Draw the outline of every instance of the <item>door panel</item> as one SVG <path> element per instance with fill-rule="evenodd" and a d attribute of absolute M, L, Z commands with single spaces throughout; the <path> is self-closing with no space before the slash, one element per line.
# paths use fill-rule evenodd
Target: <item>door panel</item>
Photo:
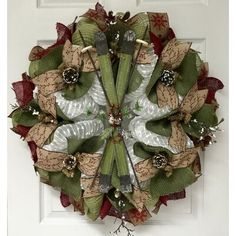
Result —
<path fill-rule="evenodd" d="M 228 147 L 228 95 L 228 76 L 227 72 L 228 58 L 227 2 L 223 0 L 132 0 L 126 1 L 104 0 L 99 2 L 109 10 L 118 11 L 129 11 L 133 14 L 140 11 L 168 12 L 171 26 L 175 31 L 178 38 L 193 42 L 193 48 L 201 52 L 201 57 L 209 62 L 211 75 L 221 78 L 226 86 L 224 90 L 217 95 L 221 107 L 219 111 L 219 117 L 225 117 L 225 122 L 220 126 L 226 131 L 217 134 L 217 143 L 207 149 L 205 154 L 206 159 L 202 157 L 203 175 L 197 183 L 187 189 L 187 198 L 182 200 L 168 202 L 168 207 L 162 207 L 159 214 L 155 216 L 145 224 L 136 228 L 136 235 L 148 236 L 155 233 L 160 236 L 173 234 L 177 236 L 194 235 L 211 236 L 227 236 L 228 186 Z M 43 236 L 54 235 L 61 236 L 66 234 L 73 236 L 91 233 L 98 235 L 108 235 L 113 226 L 113 220 L 108 218 L 105 222 L 91 222 L 84 217 L 75 212 L 70 208 L 64 208 L 60 205 L 58 192 L 40 183 L 34 172 L 27 145 L 20 140 L 18 136 L 9 131 L 8 149 L 9 153 L 8 170 L 8 185 L 8 208 L 9 236 L 17 236 L 21 235 L 28 236 Z M 68 24 L 73 21 L 75 16 L 81 15 L 89 8 L 93 8 L 96 2 L 92 0 L 20 0 L 10 0 L 8 5 L 9 9 L 9 30 L 8 34 L 9 48 L 8 66 L 9 76 L 9 83 L 8 104 L 15 104 L 13 93 L 9 85 L 20 78 L 20 74 L 26 70 L 28 66 L 27 57 L 30 49 L 37 44 L 44 46 L 50 45 L 56 37 L 55 28 L 56 21 Z"/>

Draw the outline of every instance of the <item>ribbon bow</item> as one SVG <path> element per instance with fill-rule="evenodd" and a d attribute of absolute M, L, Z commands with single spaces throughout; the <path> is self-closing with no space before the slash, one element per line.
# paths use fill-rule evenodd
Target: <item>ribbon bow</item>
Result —
<path fill-rule="evenodd" d="M 26 137 L 26 141 L 33 141 L 38 145 L 36 146 L 42 147 L 45 142 L 51 134 L 57 127 L 56 114 L 56 99 L 54 96 L 50 96 L 46 97 L 41 94 L 38 94 L 38 103 L 40 108 L 42 112 L 38 115 L 39 121 L 39 123 L 35 124 L 29 131 Z"/>
<path fill-rule="evenodd" d="M 67 69 L 72 69 L 79 73 L 79 71 L 85 72 L 89 72 L 94 71 L 94 68 L 89 57 L 85 52 L 87 50 L 90 50 L 90 54 L 94 60 L 96 68 L 100 66 L 97 59 L 96 48 L 88 48 L 85 50 L 83 47 L 77 45 L 73 45 L 68 39 L 64 45 L 62 54 L 63 62 L 56 70 L 51 70 L 33 78 L 32 81 L 38 88 L 40 93 L 45 96 L 60 90 L 65 89 L 66 85 L 65 79 L 63 77 L 63 72 Z"/>
<path fill-rule="evenodd" d="M 86 153 L 77 153 L 72 155 L 65 153 L 56 152 L 48 151 L 44 149 L 37 147 L 37 155 L 38 159 L 36 163 L 35 162 L 35 167 L 51 172 L 58 172 L 62 171 L 68 178 L 73 178 L 74 174 L 75 168 L 79 168 L 79 170 L 85 175 L 80 178 L 80 185 L 84 190 L 83 197 L 93 197 L 101 194 L 99 190 L 99 182 L 97 177 L 94 182 L 93 178 L 97 172 L 101 158 L 101 154 L 96 153 L 92 154 Z"/>
<path fill-rule="evenodd" d="M 159 81 L 157 83 L 156 90 L 158 106 L 162 108 L 166 106 L 179 111 L 178 115 L 173 116 L 171 124 L 172 132 L 171 136 L 169 140 L 169 144 L 180 152 L 185 151 L 186 147 L 187 140 L 187 136 L 184 131 L 179 121 L 184 119 L 185 123 L 188 123 L 190 119 L 192 114 L 197 111 L 202 107 L 205 102 L 207 96 L 208 90 L 206 89 L 202 90 L 198 90 L 197 82 L 192 86 L 181 102 L 175 89 L 174 85 L 167 86 Z M 174 38 L 168 43 L 162 52 L 160 60 L 163 64 L 165 68 L 172 70 L 176 69 L 181 63 L 188 52 L 190 48 L 191 44 L 187 42 L 186 43 L 180 42 Z"/>

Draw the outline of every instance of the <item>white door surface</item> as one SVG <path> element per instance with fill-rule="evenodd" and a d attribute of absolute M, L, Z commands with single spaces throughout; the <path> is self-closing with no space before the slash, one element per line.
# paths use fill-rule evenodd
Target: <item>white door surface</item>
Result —
<path fill-rule="evenodd" d="M 203 159 L 203 176 L 191 187 L 187 189 L 187 198 L 182 200 L 168 202 L 168 207 L 162 206 L 159 214 L 143 225 L 136 227 L 135 235 L 140 236 L 156 235 L 161 236 L 228 236 L 228 216 L 228 25 L 228 4 L 226 0 L 105 0 L 99 1 L 107 10 L 120 11 L 129 11 L 133 14 L 142 11 L 168 12 L 170 23 L 178 38 L 193 42 L 193 47 L 201 52 L 202 58 L 209 62 L 211 75 L 220 78 L 225 85 L 225 89 L 218 93 L 217 97 L 221 106 L 218 113 L 219 117 L 225 117 L 225 122 L 220 126 L 225 131 L 217 133 L 217 143 L 208 148 Z M 39 183 L 39 179 L 35 174 L 27 145 L 19 139 L 20 138 L 9 130 L 8 140 L 8 236 L 65 236 L 92 235 L 101 236 L 108 235 L 114 221 L 107 219 L 104 223 L 99 221 L 94 223 L 76 213 L 70 208 L 64 208 L 60 205 L 59 192 Z M 15 104 L 14 95 L 10 83 L 20 79 L 21 73 L 28 70 L 27 56 L 31 48 L 37 44 L 44 46 L 52 44 L 56 37 L 55 24 L 59 22 L 67 24 L 73 21 L 75 16 L 79 16 L 89 8 L 94 8 L 96 1 L 92 0 L 8 0 L 9 24 L 8 40 L 9 48 L 8 67 L 9 96 L 8 104 Z"/>

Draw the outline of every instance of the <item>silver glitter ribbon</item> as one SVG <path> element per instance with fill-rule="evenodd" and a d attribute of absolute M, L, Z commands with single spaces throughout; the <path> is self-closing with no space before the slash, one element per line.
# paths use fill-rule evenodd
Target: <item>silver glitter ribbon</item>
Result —
<path fill-rule="evenodd" d="M 93 99 L 96 103 L 102 106 L 105 106 L 107 104 L 105 95 L 103 90 L 97 77 L 98 76 L 95 76 L 94 81 L 91 87 L 88 92 L 88 93 Z"/>
<path fill-rule="evenodd" d="M 69 138 L 75 137 L 78 139 L 87 139 L 91 137 L 100 135 L 104 129 L 103 123 L 99 119 L 96 119 L 87 121 L 82 121 L 72 124 L 68 124 L 58 127 L 54 133 L 53 139 L 51 143 L 47 145 L 43 145 L 45 146 L 43 148 L 49 151 L 66 152 L 67 154 L 67 145 L 68 147 L 67 140 Z"/>
<path fill-rule="evenodd" d="M 145 93 L 141 95 L 137 100 L 130 103 L 130 109 L 137 115 L 142 117 L 143 118 L 151 120 L 152 119 L 157 118 L 155 119 L 160 118 L 168 114 L 173 110 L 167 106 L 161 108 L 156 104 L 152 103 L 147 97 Z M 136 104 L 138 104 L 139 108 L 139 109 L 136 108 Z"/>
<path fill-rule="evenodd" d="M 87 120 L 89 120 L 95 118 L 99 111 L 99 107 L 94 101 L 88 94 L 86 94 L 80 98 L 73 100 L 67 100 L 63 97 L 63 93 L 61 92 L 57 92 L 53 94 L 56 98 L 56 102 L 57 104 L 65 115 L 70 119 L 74 121 Z"/>
<path fill-rule="evenodd" d="M 156 64 L 158 58 L 157 55 L 154 54 L 154 52 L 152 48 L 150 48 L 149 51 L 152 62 L 149 64 L 139 64 L 137 65 L 137 69 L 140 74 L 143 78 L 143 80 L 138 89 L 126 95 L 125 98 L 124 103 L 129 103 L 127 102 L 135 101 L 136 103 L 137 98 L 144 94 L 145 92 L 146 87 L 151 77 Z"/>

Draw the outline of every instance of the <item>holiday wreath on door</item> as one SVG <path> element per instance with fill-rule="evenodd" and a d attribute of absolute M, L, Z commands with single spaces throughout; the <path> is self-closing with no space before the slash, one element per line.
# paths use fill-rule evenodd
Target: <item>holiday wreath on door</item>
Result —
<path fill-rule="evenodd" d="M 111 215 L 121 219 L 121 224 L 116 233 L 124 226 L 130 236 L 132 231 L 124 223 L 128 221 L 135 225 L 141 224 L 150 218 L 152 213 L 158 213 L 161 204 L 167 204 L 167 200 L 177 200 L 185 197 L 185 188 L 195 182 L 201 175 L 199 152 L 214 141 L 214 132 L 218 130 L 219 122 L 216 113 L 218 106 L 215 96 L 216 91 L 223 88 L 222 82 L 218 79 L 208 76 L 208 64 L 201 59 L 198 52 L 191 48 L 191 42 L 179 41 L 170 27 L 167 13 L 142 12 L 131 17 L 129 12 L 113 14 L 110 10 L 108 14 L 98 2 L 94 10 L 90 9 L 77 20 L 68 26 L 57 23 L 58 37 L 56 43 L 46 49 L 36 45 L 31 51 L 29 57 L 30 64 L 28 73 L 21 74 L 23 79 L 12 84 L 16 96 L 17 104 L 10 116 L 13 126 L 12 130 L 18 134 L 27 142 L 32 154 L 35 171 L 39 174 L 41 182 L 61 190 L 61 202 L 64 207 L 72 205 L 76 211 L 86 215 L 93 220 Z"/>

